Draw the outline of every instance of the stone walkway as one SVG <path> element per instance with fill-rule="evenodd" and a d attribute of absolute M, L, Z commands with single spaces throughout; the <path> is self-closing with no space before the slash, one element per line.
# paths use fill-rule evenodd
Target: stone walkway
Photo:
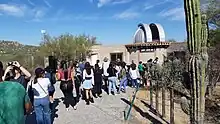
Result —
<path fill-rule="evenodd" d="M 101 98 L 94 99 L 95 103 L 88 105 L 85 104 L 85 101 L 81 100 L 80 101 L 77 105 L 77 110 L 71 109 L 67 112 L 63 103 L 62 103 L 60 98 L 63 97 L 63 96 L 59 88 L 59 82 L 58 84 L 57 82 L 56 87 L 55 99 L 57 99 L 58 105 L 56 108 L 56 112 L 54 120 L 54 124 L 122 124 L 124 119 L 124 111 L 127 105 L 126 103 L 121 100 L 121 98 L 127 99 L 127 94 L 122 93 L 115 96 L 112 95 L 108 96 L 104 91 L 103 93 L 103 97 Z"/>

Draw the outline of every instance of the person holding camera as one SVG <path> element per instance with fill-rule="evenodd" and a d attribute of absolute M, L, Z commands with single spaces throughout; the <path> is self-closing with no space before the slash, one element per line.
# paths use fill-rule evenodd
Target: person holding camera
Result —
<path fill-rule="evenodd" d="M 1 90 L 0 97 L 1 97 L 0 102 L 0 124 L 25 124 L 25 118 L 24 113 L 28 113 L 31 112 L 31 106 L 32 106 L 29 98 L 23 86 L 20 84 L 16 82 L 10 81 L 4 81 L 2 77 L 4 73 L 3 69 L 3 65 L 1 61 L 0 62 L 0 92 Z"/>
<path fill-rule="evenodd" d="M 4 80 L 12 81 L 20 83 L 26 90 L 27 87 L 27 82 L 29 82 L 31 75 L 24 67 L 20 65 L 20 63 L 16 61 L 11 61 L 13 62 L 9 62 L 4 74 L 3 79 Z"/>

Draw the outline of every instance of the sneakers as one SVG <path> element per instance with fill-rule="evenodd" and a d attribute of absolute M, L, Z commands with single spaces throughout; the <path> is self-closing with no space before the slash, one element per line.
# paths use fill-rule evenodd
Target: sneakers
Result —
<path fill-rule="evenodd" d="M 92 98 L 90 98 L 90 102 L 93 103 L 94 103 L 94 99 Z"/>
<path fill-rule="evenodd" d="M 75 106 L 72 108 L 75 110 L 77 110 L 77 107 Z"/>
<path fill-rule="evenodd" d="M 101 98 L 103 96 L 100 94 L 97 96 Z"/>
<path fill-rule="evenodd" d="M 90 103 L 88 99 L 84 100 L 86 101 L 86 105 L 89 105 Z"/>
<path fill-rule="evenodd" d="M 69 111 L 69 108 L 66 108 L 66 111 Z"/>

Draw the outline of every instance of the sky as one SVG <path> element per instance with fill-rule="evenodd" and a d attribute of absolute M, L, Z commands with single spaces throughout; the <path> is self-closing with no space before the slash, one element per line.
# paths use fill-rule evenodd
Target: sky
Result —
<path fill-rule="evenodd" d="M 183 4 L 183 0 L 0 0 L 0 40 L 10 40 L 17 41 L 24 44 L 37 45 L 42 41 L 42 37 L 41 30 L 44 30 L 52 36 L 56 36 L 67 33 L 75 35 L 85 34 L 97 37 L 97 41 L 105 45 L 122 44 L 128 44 L 133 43 L 133 36 L 139 23 L 144 23 L 148 24 L 153 23 L 158 23 L 162 25 L 165 31 L 166 39 L 174 39 L 177 41 L 183 41 L 186 39 L 185 22 Z"/>

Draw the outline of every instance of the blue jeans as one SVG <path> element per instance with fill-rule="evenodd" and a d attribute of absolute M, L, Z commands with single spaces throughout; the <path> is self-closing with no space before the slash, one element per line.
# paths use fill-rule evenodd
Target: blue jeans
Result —
<path fill-rule="evenodd" d="M 123 85 L 124 91 L 126 91 L 127 82 L 128 82 L 127 76 L 126 76 L 122 78 L 120 82 L 120 86 L 119 90 L 120 92 Z"/>
<path fill-rule="evenodd" d="M 48 96 L 43 98 L 34 99 L 34 109 L 36 114 L 36 118 L 37 124 L 51 124 L 51 113 L 49 104 L 50 104 L 49 98 Z"/>
<path fill-rule="evenodd" d="M 116 89 L 116 85 L 117 77 L 108 77 L 109 83 L 108 92 L 110 95 L 111 91 L 112 87 L 115 95 L 117 91 Z"/>
<path fill-rule="evenodd" d="M 138 86 L 138 82 L 137 79 L 131 79 L 132 85 L 133 87 L 137 87 Z"/>

